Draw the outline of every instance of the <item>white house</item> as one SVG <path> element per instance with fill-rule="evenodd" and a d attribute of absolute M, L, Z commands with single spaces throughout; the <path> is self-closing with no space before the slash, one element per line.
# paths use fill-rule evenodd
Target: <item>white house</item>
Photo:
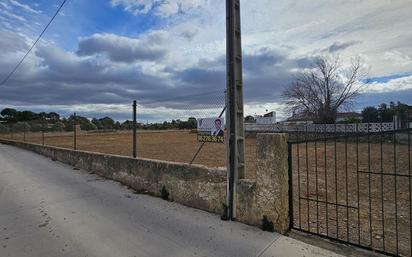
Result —
<path fill-rule="evenodd" d="M 276 124 L 276 112 L 272 111 L 273 112 L 268 113 L 263 116 L 256 117 L 256 124 L 262 125 L 275 124 Z"/>

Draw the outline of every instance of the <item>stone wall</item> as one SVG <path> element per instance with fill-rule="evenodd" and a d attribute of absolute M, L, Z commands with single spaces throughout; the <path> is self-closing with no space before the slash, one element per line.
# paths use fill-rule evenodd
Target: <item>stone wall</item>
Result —
<path fill-rule="evenodd" d="M 182 204 L 214 213 L 222 214 L 226 198 L 227 183 L 226 170 L 222 169 L 213 169 L 198 165 L 193 165 L 138 158 L 136 159 L 128 157 L 73 150 L 14 141 L 0 140 L 0 143 L 8 144 L 29 150 L 69 165 L 95 173 L 103 177 L 117 181 L 139 192 L 144 192 L 160 197 L 163 186 L 168 191 L 170 199 Z M 257 180 L 239 180 L 237 184 L 236 205 L 236 219 L 241 222 L 252 225 L 260 226 L 264 215 L 273 223 L 275 231 L 285 233 L 288 229 L 288 185 L 287 138 L 285 134 L 257 134 Z"/>
<path fill-rule="evenodd" d="M 237 187 L 237 219 L 242 222 L 253 225 L 261 225 L 263 216 L 267 217 L 268 221 L 273 222 L 275 231 L 282 233 L 286 233 L 289 229 L 289 186 L 288 163 L 288 147 L 286 134 L 257 134 L 257 157 L 256 181 L 244 180 L 240 180 Z"/>

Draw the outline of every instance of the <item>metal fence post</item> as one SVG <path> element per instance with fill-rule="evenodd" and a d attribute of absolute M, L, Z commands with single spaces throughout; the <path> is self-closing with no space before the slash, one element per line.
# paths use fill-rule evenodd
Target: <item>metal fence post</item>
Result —
<path fill-rule="evenodd" d="M 135 99 L 133 102 L 133 116 L 132 131 L 133 135 L 132 138 L 133 142 L 132 143 L 133 147 L 132 152 L 133 158 L 136 158 L 137 156 L 137 139 L 136 135 L 137 131 L 137 120 L 136 122 L 137 114 L 137 103 Z"/>
<path fill-rule="evenodd" d="M 294 223 L 294 219 L 293 200 L 293 179 L 292 160 L 292 145 L 289 141 L 288 143 L 288 174 L 289 192 L 289 230 L 293 228 Z"/>
<path fill-rule="evenodd" d="M 26 123 L 23 123 L 23 128 L 24 126 L 23 131 L 23 140 L 25 143 L 26 139 Z"/>
<path fill-rule="evenodd" d="M 73 137 L 74 141 L 73 144 L 74 150 L 77 150 L 77 137 L 76 122 L 76 112 L 74 112 L 73 118 L 73 122 L 74 138 Z"/>
<path fill-rule="evenodd" d="M 44 147 L 45 143 L 45 127 L 43 123 L 42 134 L 42 144 Z"/>

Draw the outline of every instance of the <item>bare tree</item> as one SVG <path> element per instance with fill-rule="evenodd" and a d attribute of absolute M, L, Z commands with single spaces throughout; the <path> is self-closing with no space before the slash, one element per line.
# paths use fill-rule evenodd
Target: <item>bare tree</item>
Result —
<path fill-rule="evenodd" d="M 344 68 L 338 57 L 322 57 L 314 61 L 314 68 L 310 69 L 306 69 L 298 74 L 293 82 L 287 87 L 283 93 L 283 97 L 287 100 L 287 104 L 293 112 L 302 113 L 314 118 L 316 123 L 334 123 L 336 119 L 337 113 L 340 109 L 350 106 L 359 94 L 363 84 L 359 81 L 362 76 L 362 64 L 360 58 L 353 59 L 349 68 Z"/>

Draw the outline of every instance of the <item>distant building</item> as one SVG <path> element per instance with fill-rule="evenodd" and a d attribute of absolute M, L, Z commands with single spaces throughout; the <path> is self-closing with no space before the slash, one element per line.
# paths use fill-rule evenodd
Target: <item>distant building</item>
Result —
<path fill-rule="evenodd" d="M 314 119 L 308 114 L 304 113 L 295 114 L 295 113 L 285 121 L 281 123 L 291 125 L 308 124 L 312 124 L 314 123 Z"/>
<path fill-rule="evenodd" d="M 315 122 L 314 116 L 309 114 L 303 113 L 298 113 L 300 114 L 295 114 L 282 123 L 285 124 L 297 125 L 300 124 L 314 124 Z M 342 123 L 346 121 L 355 119 L 360 120 L 362 120 L 362 116 L 360 113 L 352 112 L 341 112 L 343 113 L 338 113 L 336 119 L 336 123 Z"/>
<path fill-rule="evenodd" d="M 276 124 L 276 112 L 273 111 L 268 113 L 263 116 L 256 117 L 256 124 L 264 125 L 271 124 Z"/>
<path fill-rule="evenodd" d="M 362 120 L 362 115 L 360 113 L 352 112 L 345 112 L 343 113 L 338 113 L 336 119 L 336 123 L 341 123 L 350 120 L 354 120 L 354 119 L 358 120 Z"/>

